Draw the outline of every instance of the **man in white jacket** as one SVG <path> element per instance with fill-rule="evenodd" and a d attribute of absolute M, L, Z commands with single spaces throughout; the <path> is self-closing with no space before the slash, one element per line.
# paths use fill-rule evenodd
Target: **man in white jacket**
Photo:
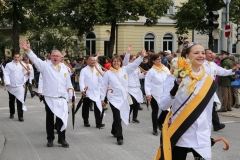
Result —
<path fill-rule="evenodd" d="M 56 119 L 58 126 L 57 130 L 58 134 L 58 143 L 62 145 L 62 147 L 68 148 L 69 146 L 65 139 L 65 132 L 67 125 L 68 116 L 67 93 L 67 88 L 73 88 L 71 82 L 69 73 L 65 65 L 60 63 L 61 59 L 61 52 L 57 50 L 53 50 L 51 54 L 51 62 L 47 62 L 40 59 L 34 54 L 30 48 L 30 42 L 21 41 L 20 43 L 21 47 L 25 50 L 29 58 L 35 65 L 37 69 L 41 72 L 43 81 L 43 89 L 42 94 L 44 95 L 46 114 L 46 119 L 47 141 L 48 139 L 47 147 L 53 147 L 53 141 L 55 137 L 54 134 L 54 114 L 56 115 Z"/>
<path fill-rule="evenodd" d="M 106 125 L 101 123 L 101 118 L 102 106 L 100 96 L 100 91 L 101 81 L 102 79 L 100 74 L 95 67 L 96 63 L 96 61 L 94 57 L 93 56 L 89 56 L 88 58 L 87 56 L 87 66 L 81 70 L 80 74 L 80 78 L 81 76 L 79 83 L 81 93 L 82 91 L 82 96 L 86 96 L 86 98 L 84 98 L 82 110 L 82 115 L 84 122 L 84 126 L 86 127 L 90 127 L 89 120 L 88 122 L 89 114 L 89 108 L 91 104 L 92 101 L 94 105 L 94 112 L 96 124 L 96 127 L 99 128 L 103 127 Z M 89 87 L 88 88 L 85 94 L 85 87 Z"/>
<path fill-rule="evenodd" d="M 18 121 L 22 122 L 24 121 L 23 116 L 23 110 L 26 111 L 27 109 L 25 105 L 24 104 L 24 90 L 25 76 L 30 74 L 23 66 L 20 61 L 20 54 L 16 54 L 14 55 L 14 59 L 13 61 L 8 63 L 5 68 L 4 71 L 4 81 L 6 85 L 6 88 L 9 94 L 9 101 L 10 115 L 10 119 L 12 119 L 14 118 L 15 110 L 15 99 L 17 99 Z"/>

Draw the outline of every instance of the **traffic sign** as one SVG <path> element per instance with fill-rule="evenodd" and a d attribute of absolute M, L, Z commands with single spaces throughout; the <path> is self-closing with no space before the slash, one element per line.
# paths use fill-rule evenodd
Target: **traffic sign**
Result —
<path fill-rule="evenodd" d="M 231 28 L 229 24 L 228 23 L 225 27 L 225 37 L 229 38 L 228 37 L 230 36 Z"/>

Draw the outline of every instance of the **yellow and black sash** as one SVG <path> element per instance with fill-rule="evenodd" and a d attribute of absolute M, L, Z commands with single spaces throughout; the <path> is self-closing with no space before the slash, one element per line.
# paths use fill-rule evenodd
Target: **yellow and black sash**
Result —
<path fill-rule="evenodd" d="M 161 149 L 159 148 L 155 157 L 155 160 L 172 160 L 172 150 L 180 138 L 197 119 L 205 109 L 216 90 L 217 89 L 217 85 L 210 76 L 207 76 L 207 77 L 202 87 L 192 100 L 188 103 L 174 121 L 169 127 L 168 123 L 170 118 L 172 114 L 172 110 L 169 112 L 164 122 L 162 132 L 162 145 Z"/>

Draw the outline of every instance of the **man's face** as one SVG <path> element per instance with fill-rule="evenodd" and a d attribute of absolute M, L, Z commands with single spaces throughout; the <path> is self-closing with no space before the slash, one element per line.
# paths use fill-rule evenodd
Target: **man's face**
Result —
<path fill-rule="evenodd" d="M 61 59 L 61 53 L 58 51 L 53 51 L 51 54 L 51 60 L 54 65 L 56 65 L 60 63 Z"/>
<path fill-rule="evenodd" d="M 211 50 L 207 50 L 205 54 L 206 60 L 208 61 L 212 61 L 214 57 L 213 56 L 213 52 Z"/>
<path fill-rule="evenodd" d="M 96 61 L 94 57 L 89 57 L 87 61 L 87 64 L 91 67 L 95 66 Z"/>
<path fill-rule="evenodd" d="M 229 56 L 226 54 L 222 54 L 222 59 L 226 58 L 227 57 Z"/>
<path fill-rule="evenodd" d="M 20 60 L 20 56 L 21 55 L 18 54 L 14 55 L 14 60 L 15 62 L 19 62 Z"/>

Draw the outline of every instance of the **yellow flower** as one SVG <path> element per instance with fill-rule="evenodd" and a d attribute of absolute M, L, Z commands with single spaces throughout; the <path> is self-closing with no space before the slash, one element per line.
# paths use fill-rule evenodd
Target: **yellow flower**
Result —
<path fill-rule="evenodd" d="M 181 71 L 179 75 L 181 78 L 182 76 L 182 78 L 186 76 L 186 72 L 185 71 Z"/>

